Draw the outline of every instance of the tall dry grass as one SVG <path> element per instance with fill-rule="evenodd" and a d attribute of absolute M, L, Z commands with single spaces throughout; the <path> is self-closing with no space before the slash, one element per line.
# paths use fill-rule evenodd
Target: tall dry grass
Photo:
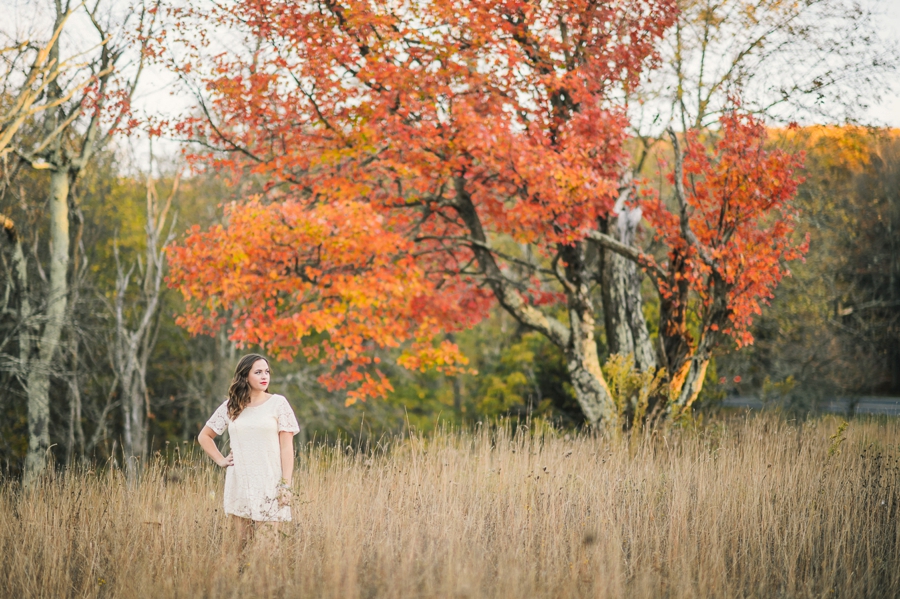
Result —
<path fill-rule="evenodd" d="M 221 508 L 222 473 L 193 457 L 152 465 L 132 489 L 119 471 L 66 472 L 28 492 L 7 480 L 0 491 L 0 595 L 10 597 L 490 597 L 885 597 L 900 594 L 900 528 L 898 522 L 900 467 L 900 421 L 853 421 L 843 435 L 832 439 L 840 421 L 830 418 L 797 425 L 770 416 L 718 423 L 699 430 L 668 430 L 630 441 L 511 432 L 506 428 L 400 439 L 365 453 L 335 447 L 306 449 L 297 464 L 294 521 L 273 535 L 264 531 L 240 554 Z"/>

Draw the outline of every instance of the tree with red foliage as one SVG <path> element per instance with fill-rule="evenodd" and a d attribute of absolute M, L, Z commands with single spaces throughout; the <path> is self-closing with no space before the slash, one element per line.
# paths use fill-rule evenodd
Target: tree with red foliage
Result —
<path fill-rule="evenodd" d="M 323 0 L 309 3 L 245 0 L 228 7 L 172 9 L 186 52 L 169 60 L 186 81 L 199 82 L 200 116 L 177 124 L 178 131 L 208 149 L 197 155 L 239 179 L 262 178 L 266 189 L 248 202 L 227 206 L 227 225 L 194 232 L 172 254 L 171 284 L 181 289 L 188 303 L 182 322 L 195 334 L 229 324 L 236 341 L 261 344 L 278 356 L 326 360 L 336 367 L 323 381 L 332 388 L 349 387 L 348 400 L 388 393 L 391 386 L 376 366 L 375 347 L 404 347 L 400 362 L 409 368 L 461 369 L 467 361 L 442 335 L 474 325 L 495 301 L 523 325 L 543 334 L 562 350 L 577 399 L 588 422 L 614 422 L 617 411 L 599 363 L 592 284 L 599 279 L 592 247 L 603 246 L 649 269 L 667 303 L 665 339 L 682 339 L 665 353 L 675 397 L 696 379 L 679 375 L 689 361 L 698 374 L 718 335 L 689 337 L 684 313 L 693 293 L 711 312 L 708 330 L 743 337 L 750 311 L 782 274 L 787 249 L 772 258 L 734 258 L 764 244 L 776 221 L 789 230 L 791 221 L 780 214 L 791 192 L 791 158 L 763 151 L 760 125 L 723 126 L 726 137 L 715 160 L 708 161 L 694 137 L 688 140 L 687 178 L 678 230 L 661 202 L 643 198 L 659 238 L 671 249 L 668 265 L 598 229 L 625 193 L 627 118 L 614 99 L 654 63 L 654 47 L 675 13 L 673 0 L 580 0 L 534 4 L 522 0 L 444 1 L 391 7 L 363 1 Z M 244 34 L 248 52 L 216 48 L 203 23 Z M 724 197 L 726 217 L 717 233 L 706 223 Z M 759 175 L 767 167 L 779 167 L 777 186 Z M 756 158 L 733 153 L 757 143 Z M 778 192 L 765 208 L 753 197 Z M 748 271 L 765 262 L 771 272 Z"/>
<path fill-rule="evenodd" d="M 668 252 L 663 265 L 635 247 L 624 247 L 610 236 L 594 232 L 589 237 L 641 265 L 650 276 L 660 294 L 659 354 L 668 374 L 670 397 L 679 409 L 689 408 L 699 395 L 713 348 L 730 336 L 738 347 L 752 343 L 750 328 L 753 315 L 761 314 L 761 303 L 770 299 L 778 282 L 789 273 L 786 263 L 803 257 L 809 240 L 796 241 L 793 234 L 797 213 L 791 203 L 801 180 L 796 171 L 802 167 L 802 156 L 765 148 L 766 130 L 762 122 L 733 110 L 722 117 L 712 157 L 693 131 L 688 133 L 683 156 L 676 133 L 668 130 L 675 152 L 674 172 L 668 177 L 674 188 L 675 213 L 656 197 L 643 202 L 644 214 Z M 687 319 L 689 309 L 697 311 L 696 339 L 689 330 Z"/>

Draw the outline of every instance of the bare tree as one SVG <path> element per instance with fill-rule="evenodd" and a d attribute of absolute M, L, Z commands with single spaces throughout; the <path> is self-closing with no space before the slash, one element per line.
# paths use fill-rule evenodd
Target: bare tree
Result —
<path fill-rule="evenodd" d="M 149 399 L 146 380 L 148 364 L 158 333 L 158 313 L 165 267 L 165 249 L 173 239 L 174 217 L 169 227 L 169 232 L 163 237 L 173 199 L 177 193 L 180 177 L 178 173 L 164 202 L 160 202 L 153 179 L 148 176 L 146 187 L 146 244 L 143 261 L 139 258 L 126 272 L 120 259 L 117 242 L 114 251 L 117 270 L 116 289 L 114 303 L 111 307 L 115 321 L 114 339 L 110 347 L 111 362 L 117 378 L 123 410 L 123 442 L 129 476 L 134 476 L 146 455 L 146 434 Z M 136 268 L 140 277 L 138 296 L 133 302 L 128 299 L 130 284 Z"/>
<path fill-rule="evenodd" d="M 51 376 L 66 320 L 69 296 L 71 187 L 97 154 L 127 122 L 130 102 L 144 65 L 143 40 L 155 21 L 155 12 L 146 8 L 117 20 L 110 12 L 102 13 L 100 0 L 89 6 L 66 0 L 55 0 L 54 32 L 46 60 L 51 65 L 67 65 L 66 70 L 57 73 L 42 92 L 47 108 L 41 114 L 37 127 L 31 130 L 20 129 L 9 145 L 21 162 L 36 170 L 48 170 L 50 174 L 48 213 L 50 224 L 50 257 L 46 289 L 40 302 L 41 312 L 29 305 L 22 312 L 18 371 L 23 373 L 28 403 L 29 444 L 25 467 L 25 483 L 29 485 L 44 468 L 49 447 L 50 393 Z M 81 53 L 78 62 L 61 62 L 61 29 L 80 10 L 96 39 L 91 49 Z M 17 282 L 21 298 L 28 294 L 27 268 L 23 268 Z M 136 56 L 129 69 L 125 69 L 126 56 Z M 133 17 L 139 19 L 136 27 L 131 21 Z"/>
<path fill-rule="evenodd" d="M 631 99 L 636 131 L 646 143 L 652 143 L 667 127 L 702 128 L 713 125 L 734 96 L 740 96 L 743 108 L 778 121 L 820 119 L 831 121 L 856 120 L 863 116 L 862 111 L 891 90 L 900 55 L 895 41 L 878 39 L 878 0 L 864 5 L 855 0 L 679 0 L 679 16 L 663 43 L 661 69 L 648 74 L 639 94 Z"/>
<path fill-rule="evenodd" d="M 90 77 L 71 82 L 65 95 L 49 95 L 49 89 L 61 75 L 76 66 L 81 56 L 77 54 L 62 61 L 59 56 L 58 43 L 60 35 L 76 8 L 81 8 L 80 4 L 76 7 L 67 7 L 63 14 L 58 14 L 54 29 L 47 41 L 6 39 L 6 46 L 0 48 L 0 98 L 4 99 L 0 113 L 0 157 L 5 157 L 11 150 L 10 144 L 16 134 L 26 122 L 42 112 L 60 107 L 90 83 Z"/>

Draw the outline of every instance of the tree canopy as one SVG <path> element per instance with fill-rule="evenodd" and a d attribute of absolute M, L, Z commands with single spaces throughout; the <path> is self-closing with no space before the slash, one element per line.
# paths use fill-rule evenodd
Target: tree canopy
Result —
<path fill-rule="evenodd" d="M 663 298 L 663 348 L 673 396 L 685 407 L 695 399 L 718 334 L 729 334 L 746 344 L 750 318 L 803 248 L 790 239 L 795 157 L 765 150 L 763 125 L 735 110 L 722 119 L 721 140 L 710 158 L 694 133 L 687 138 L 687 154 L 675 153 L 676 211 L 626 181 L 628 119 L 618 99 L 655 63 L 657 42 L 675 15 L 673 2 L 599 2 L 587 0 L 575 3 L 445 2 L 387 7 L 367 2 L 333 3 L 240 2 L 230 7 L 177 9 L 185 31 L 203 20 L 245 34 L 248 50 L 223 51 L 203 60 L 213 42 L 189 45 L 176 68 L 208 93 L 199 96 L 201 113 L 176 127 L 209 150 L 197 156 L 237 177 L 264 177 L 264 192 L 228 210 L 229 224 L 205 232 L 198 230 L 172 255 L 172 282 L 189 301 L 184 323 L 195 333 L 230 323 L 237 341 L 259 344 L 286 358 L 302 350 L 308 359 L 325 359 L 336 368 L 322 379 L 335 389 L 351 384 L 350 399 L 386 393 L 391 387 L 373 363 L 372 348 L 407 344 L 400 363 L 411 368 L 434 367 L 452 372 L 466 361 L 441 334 L 467 328 L 484 317 L 491 300 L 562 348 L 584 413 L 590 422 L 613 417 L 612 400 L 597 357 L 588 245 L 594 242 L 636 261 L 650 272 Z M 640 206 L 668 252 L 661 267 L 651 255 L 616 241 L 597 229 L 622 197 Z M 689 293 L 701 297 L 702 327 L 697 341 L 686 330 Z"/>

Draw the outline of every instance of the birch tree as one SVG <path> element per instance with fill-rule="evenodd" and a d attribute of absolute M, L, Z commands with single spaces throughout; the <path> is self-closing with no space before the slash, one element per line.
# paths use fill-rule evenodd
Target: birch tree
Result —
<path fill-rule="evenodd" d="M 129 476 L 133 477 L 146 457 L 147 443 L 146 434 L 149 409 L 149 397 L 146 378 L 149 361 L 159 329 L 158 317 L 166 259 L 166 248 L 173 238 L 174 218 L 169 220 L 169 213 L 179 185 L 180 177 L 178 172 L 167 197 L 160 203 L 154 180 L 148 176 L 146 184 L 146 202 L 145 249 L 143 259 L 139 258 L 126 271 L 120 258 L 117 243 L 114 252 L 117 272 L 115 296 L 112 308 L 115 323 L 114 340 L 110 346 L 111 362 L 117 378 L 123 412 L 123 442 Z M 131 282 L 136 269 L 138 277 L 137 297 L 129 301 Z"/>
<path fill-rule="evenodd" d="M 29 130 L 21 129 L 10 143 L 10 149 L 22 163 L 35 170 L 49 172 L 48 216 L 50 227 L 48 277 L 38 306 L 23 300 L 22 331 L 19 337 L 19 370 L 23 375 L 28 404 L 29 441 L 25 467 L 25 483 L 30 484 L 45 468 L 49 446 L 50 388 L 54 362 L 61 347 L 61 338 L 66 321 L 69 297 L 71 186 L 90 164 L 97 152 L 109 143 L 116 133 L 130 126 L 130 101 L 142 71 L 145 59 L 141 47 L 154 23 L 154 11 L 145 8 L 119 19 L 98 1 L 90 6 L 69 1 L 55 0 L 53 32 L 46 59 L 49 64 L 65 66 L 45 87 L 42 93 L 47 107 Z M 90 32 L 94 37 L 86 49 L 78 50 L 78 61 L 60 61 L 64 51 L 60 31 L 78 15 L 83 26 L 79 33 Z M 28 269 L 24 267 L 17 281 L 19 295 L 24 298 L 32 286 L 28 279 Z"/>
<path fill-rule="evenodd" d="M 75 94 L 82 90 L 90 80 L 86 78 L 72 82 L 66 95 L 52 95 L 47 93 L 61 75 L 77 67 L 80 56 L 76 54 L 65 59 L 60 58 L 58 48 L 59 38 L 78 5 L 74 7 L 66 7 L 62 14 L 58 13 L 51 36 L 46 40 L 29 39 L 19 40 L 12 36 L 3 36 L 4 47 L 0 48 L 0 74 L 2 106 L 0 110 L 0 157 L 6 157 L 12 149 L 10 145 L 15 135 L 25 123 L 46 111 L 59 108 Z"/>

